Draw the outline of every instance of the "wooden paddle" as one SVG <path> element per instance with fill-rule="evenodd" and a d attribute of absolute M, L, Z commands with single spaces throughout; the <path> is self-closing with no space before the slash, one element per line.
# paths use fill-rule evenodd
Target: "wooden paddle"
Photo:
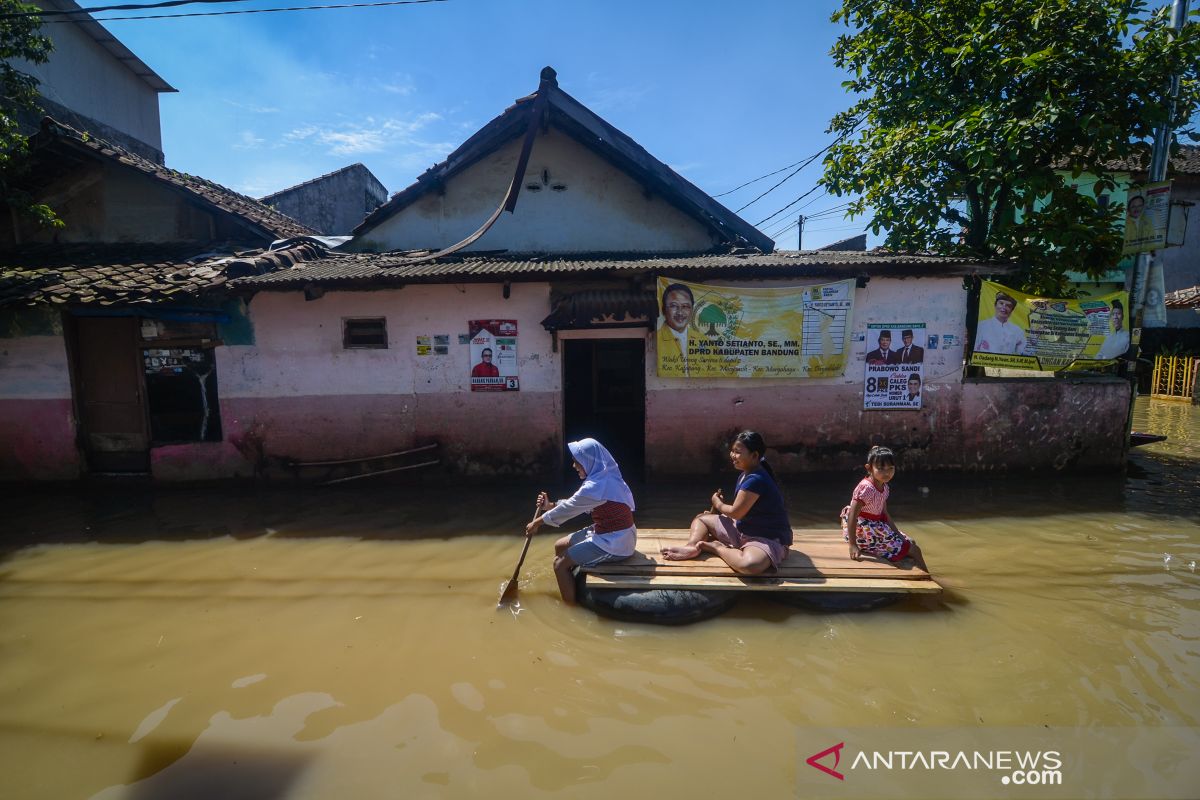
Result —
<path fill-rule="evenodd" d="M 512 576 L 502 589 L 498 603 L 498 607 L 513 603 L 517 599 L 518 593 L 518 576 L 529 547 L 532 538 L 532 534 L 526 532 L 525 541 L 518 562 Z M 540 502 L 535 511 L 531 521 L 536 520 L 540 507 Z"/>

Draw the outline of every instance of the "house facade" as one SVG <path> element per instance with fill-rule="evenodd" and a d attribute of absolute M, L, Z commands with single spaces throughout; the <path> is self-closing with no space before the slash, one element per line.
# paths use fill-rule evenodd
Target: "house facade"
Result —
<path fill-rule="evenodd" d="M 963 368 L 978 278 L 1008 275 L 1011 266 L 933 257 L 855 252 L 778 253 L 771 241 L 564 92 L 547 69 L 535 93 L 519 101 L 360 223 L 349 248 L 335 253 L 304 237 L 303 227 L 258 205 L 241 205 L 227 218 L 215 213 L 238 198 L 186 190 L 180 201 L 259 236 L 247 247 L 104 270 L 51 269 L 31 244 L 14 250 L 42 263 L 0 283 L 0 305 L 9 331 L 0 364 L 4 478 L 71 478 L 97 471 L 141 470 L 163 481 L 256 476 L 303 477 L 296 464 L 362 459 L 437 442 L 442 466 L 463 475 L 545 475 L 562 466 L 567 441 L 591 434 L 605 442 L 632 476 L 703 475 L 724 464 L 730 434 L 745 427 L 763 432 L 777 470 L 853 469 L 873 443 L 893 445 L 906 469 L 1121 469 L 1131 386 L 1113 375 L 1031 380 L 966 377 Z M 836 336 L 812 329 L 818 358 L 838 365 L 812 377 L 674 376 L 660 364 L 663 282 L 685 282 L 696 291 L 805 293 L 816 299 L 827 285 L 843 291 Z M 867 409 L 868 354 L 885 331 L 896 336 L 917 329 L 923 348 L 920 403 Z M 95 339 L 103 352 L 130 352 L 136 391 L 122 407 L 90 389 L 111 373 L 78 345 Z M 101 314 L 132 320 L 109 341 L 75 329 L 87 309 L 112 306 Z M 150 420 L 136 442 L 99 430 L 116 410 Z M 169 378 L 174 394 L 152 403 L 143 395 Z M 267 241 L 296 237 L 268 252 Z"/>

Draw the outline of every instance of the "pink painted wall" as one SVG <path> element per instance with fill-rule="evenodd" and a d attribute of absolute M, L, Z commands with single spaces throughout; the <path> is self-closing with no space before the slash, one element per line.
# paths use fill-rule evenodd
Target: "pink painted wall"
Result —
<path fill-rule="evenodd" d="M 0 339 L 0 480 L 67 480 L 77 478 L 81 470 L 81 458 L 75 442 L 75 419 L 72 405 L 68 360 L 62 335 L 45 335 Z"/>

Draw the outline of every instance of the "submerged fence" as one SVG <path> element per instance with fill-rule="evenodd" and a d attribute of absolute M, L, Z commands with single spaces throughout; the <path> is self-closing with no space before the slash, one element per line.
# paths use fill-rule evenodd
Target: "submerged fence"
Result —
<path fill-rule="evenodd" d="M 1192 356 L 1155 356 L 1151 390 L 1151 397 L 1156 398 L 1189 401 L 1193 400 L 1197 375 L 1200 370 L 1200 358 Z"/>

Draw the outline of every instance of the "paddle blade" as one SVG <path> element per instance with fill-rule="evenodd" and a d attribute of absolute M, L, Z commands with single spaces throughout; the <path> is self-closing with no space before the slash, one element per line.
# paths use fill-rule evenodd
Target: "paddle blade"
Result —
<path fill-rule="evenodd" d="M 507 581 L 501 592 L 498 602 L 498 606 L 510 605 L 518 600 L 518 581 L 514 579 Z"/>

